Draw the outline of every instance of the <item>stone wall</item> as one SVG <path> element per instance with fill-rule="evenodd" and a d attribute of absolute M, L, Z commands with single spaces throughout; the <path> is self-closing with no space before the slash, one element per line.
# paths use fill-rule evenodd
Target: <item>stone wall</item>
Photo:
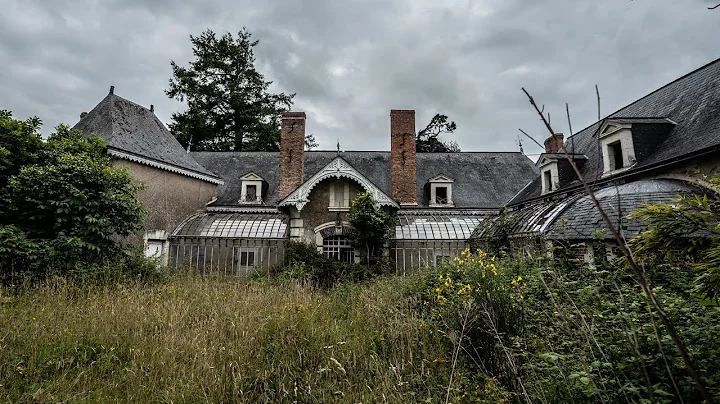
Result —
<path fill-rule="evenodd" d="M 708 176 L 720 177 L 720 153 L 716 152 L 711 154 L 691 160 L 680 166 L 662 169 L 655 173 L 652 177 L 665 178 L 675 178 L 703 185 L 707 185 L 703 180 L 703 175 Z"/>
<path fill-rule="evenodd" d="M 291 212 L 291 227 L 302 227 L 300 234 L 296 234 L 294 238 L 304 242 L 314 244 L 318 241 L 315 230 L 318 226 L 328 223 L 336 221 L 339 213 L 341 221 L 346 221 L 347 211 L 332 211 L 329 209 L 330 193 L 330 184 L 334 183 L 336 189 L 341 187 L 344 182 L 349 182 L 349 198 L 351 202 L 356 198 L 358 194 L 364 192 L 364 189 L 354 181 L 346 179 L 329 179 L 321 182 L 314 187 L 309 197 L 309 201 L 298 215 L 297 211 Z"/>
<path fill-rule="evenodd" d="M 208 182 L 125 160 L 113 160 L 113 165 L 117 167 L 126 167 L 137 182 L 144 184 L 145 189 L 139 192 L 139 197 L 143 204 L 150 212 L 146 219 L 146 227 L 148 231 L 161 230 L 169 233 L 174 230 L 176 226 L 190 215 L 199 210 L 203 210 L 206 204 L 216 196 L 216 185 Z"/>

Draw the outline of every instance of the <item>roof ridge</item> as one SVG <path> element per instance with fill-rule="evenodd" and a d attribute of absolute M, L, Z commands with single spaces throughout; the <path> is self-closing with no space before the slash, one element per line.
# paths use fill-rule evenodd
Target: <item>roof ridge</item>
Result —
<path fill-rule="evenodd" d="M 669 86 L 686 78 L 704 69 L 709 67 L 714 64 L 720 62 L 720 58 L 717 58 L 691 71 L 664 85 L 628 104 L 605 116 L 606 117 L 594 122 L 588 126 L 583 129 L 578 131 L 574 134 L 571 134 L 566 140 L 571 138 L 582 132 L 586 131 L 596 124 L 600 123 L 606 119 L 612 119 L 612 116 L 633 105 L 664 89 Z"/>
<path fill-rule="evenodd" d="M 110 133 L 107 140 L 105 140 L 106 144 L 109 144 L 111 140 L 115 137 L 115 128 L 114 105 L 114 93 L 111 92 L 105 97 L 108 98 L 108 103 L 110 122 Z"/>

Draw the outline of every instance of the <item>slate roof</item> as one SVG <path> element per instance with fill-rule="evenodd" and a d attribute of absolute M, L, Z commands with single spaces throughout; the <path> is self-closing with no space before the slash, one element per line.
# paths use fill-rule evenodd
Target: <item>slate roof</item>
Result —
<path fill-rule="evenodd" d="M 426 184 L 429 179 L 440 174 L 454 178 L 453 188 L 453 200 L 456 208 L 479 208 L 496 209 L 502 205 L 538 173 L 531 159 L 519 153 L 461 152 L 459 153 L 418 153 L 416 162 L 417 166 L 417 195 L 419 208 L 428 206 Z M 241 193 L 240 177 L 252 171 L 262 177 L 268 184 L 267 192 L 262 196 L 265 206 L 274 206 L 277 202 L 277 171 L 279 159 L 279 152 L 191 152 L 192 157 L 208 169 L 223 179 L 224 183 L 218 189 L 218 200 L 212 205 L 219 206 L 227 206 L 236 205 Z M 387 195 L 391 195 L 391 168 L 389 151 L 348 151 L 339 155 Z M 305 155 L 304 178 L 308 179 L 337 156 L 336 151 L 307 151 Z"/>
<path fill-rule="evenodd" d="M 629 220 L 626 215 L 648 204 L 663 202 L 668 202 L 680 193 L 692 193 L 703 194 L 701 189 L 678 180 L 659 179 L 636 181 L 614 187 L 608 187 L 596 192 L 596 198 L 611 219 L 614 225 L 626 239 L 632 238 L 647 228 L 646 224 L 638 220 Z M 583 196 L 572 203 L 560 213 L 546 229 L 547 237 L 551 239 L 609 239 L 613 237 L 600 214 L 593 204 L 589 196 Z"/>
<path fill-rule="evenodd" d="M 568 239 L 572 240 L 609 239 L 613 237 L 588 195 L 573 195 L 556 201 L 539 201 L 511 213 L 510 220 L 508 220 L 510 237 L 531 237 L 541 235 L 548 239 Z M 595 193 L 596 197 L 603 208 L 613 221 L 615 227 L 621 231 L 624 237 L 631 238 L 646 229 L 646 224 L 637 220 L 631 221 L 626 216 L 649 203 L 667 202 L 681 193 L 693 193 L 702 194 L 702 190 L 679 180 L 668 179 L 637 180 L 623 185 L 607 187 Z M 501 230 L 497 227 L 505 223 L 488 220 L 477 227 L 471 238 L 482 238 L 497 234 Z"/>
<path fill-rule="evenodd" d="M 677 123 L 664 140 L 657 147 L 652 154 L 637 163 L 635 167 L 622 173 L 626 175 L 666 163 L 673 159 L 694 154 L 712 148 L 720 146 L 720 58 L 676 80 L 611 114 L 606 118 L 622 122 L 635 122 L 637 117 L 651 123 L 667 118 Z M 584 154 L 588 158 L 580 171 L 588 182 L 593 182 L 601 178 L 603 171 L 602 155 L 596 132 L 604 121 L 599 121 L 570 137 L 564 142 L 567 147 L 574 144 L 576 154 Z M 541 193 L 541 180 L 539 176 L 510 201 L 509 205 L 515 205 L 539 197 Z M 561 192 L 580 184 L 576 181 L 569 184 L 564 184 L 557 192 Z"/>
<path fill-rule="evenodd" d="M 484 218 L 480 216 L 438 215 L 433 214 L 419 215 L 401 215 L 398 215 L 398 224 L 395 229 L 395 240 L 467 240 L 478 224 L 482 222 Z"/>
<path fill-rule="evenodd" d="M 110 152 L 117 150 L 133 156 L 141 157 L 137 161 L 143 163 L 143 159 L 161 163 L 159 167 L 166 168 L 162 165 L 168 165 L 180 169 L 171 171 L 187 174 L 182 171 L 188 171 L 192 174 L 199 174 L 199 177 L 217 177 L 192 158 L 151 110 L 140 105 L 116 95 L 112 91 L 75 125 L 73 129 L 78 129 L 87 135 L 94 133 L 104 139 Z"/>
<path fill-rule="evenodd" d="M 175 230 L 172 236 L 201 237 L 253 238 L 261 238 L 265 239 L 272 238 L 284 238 L 287 234 L 289 220 L 287 216 L 277 212 L 274 213 L 199 213 L 190 217 Z"/>

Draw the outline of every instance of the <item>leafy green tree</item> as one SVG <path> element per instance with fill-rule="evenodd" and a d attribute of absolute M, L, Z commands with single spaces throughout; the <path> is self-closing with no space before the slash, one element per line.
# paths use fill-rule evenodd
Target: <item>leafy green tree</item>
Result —
<path fill-rule="evenodd" d="M 443 142 L 437 138 L 441 133 L 453 133 L 457 127 L 454 121 L 448 121 L 448 115 L 436 114 L 425 128 L 417 133 L 416 138 L 416 151 L 429 153 L 452 152 L 461 152 L 460 148 L 456 141 Z"/>
<path fill-rule="evenodd" d="M 366 264 L 369 265 L 372 259 L 380 253 L 384 245 L 391 238 L 391 230 L 396 222 L 396 218 L 392 215 L 381 208 L 375 206 L 375 201 L 371 193 L 365 192 L 358 195 L 352 203 L 347 219 L 353 229 L 349 237 L 349 241 L 353 247 L 365 249 Z"/>
<path fill-rule="evenodd" d="M 13 245 L 18 248 L 0 250 L 0 269 L 6 273 L 16 263 L 34 267 L 38 270 L 63 269 L 80 262 L 89 262 L 112 259 L 123 251 L 122 237 L 130 236 L 141 229 L 145 212 L 136 196 L 139 188 L 125 169 L 113 168 L 106 152 L 104 142 L 97 136 L 84 137 L 82 133 L 61 124 L 45 143 L 36 144 L 38 124 L 31 130 L 23 123 L 13 120 L 6 112 L 0 126 L 0 133 L 13 133 L 17 144 L 31 145 L 26 150 L 34 149 L 32 153 L 26 153 L 24 161 L 16 159 L 15 172 L 3 179 L 7 185 L 0 190 L 0 245 Z M 33 124 L 40 122 L 34 118 L 28 121 Z"/>
<path fill-rule="evenodd" d="M 8 178 L 12 175 L 16 174 L 23 165 L 36 161 L 38 153 L 42 146 L 42 141 L 40 133 L 38 132 L 41 122 L 38 118 L 33 117 L 23 121 L 13 119 L 10 111 L 4 110 L 0 110 L 0 190 L 6 187 Z"/>
<path fill-rule="evenodd" d="M 235 38 L 230 32 L 220 37 L 210 30 L 206 30 L 199 36 L 190 36 L 195 58 L 188 67 L 183 67 L 171 60 L 173 76 L 166 91 L 168 97 L 187 102 L 188 109 L 181 113 L 173 113 L 170 130 L 183 146 L 196 150 L 279 151 L 280 125 L 281 114 L 291 107 L 294 94 L 274 94 L 268 91 L 271 81 L 266 81 L 261 73 L 256 70 L 253 48 L 260 42 L 251 39 L 251 34 L 244 27 Z"/>

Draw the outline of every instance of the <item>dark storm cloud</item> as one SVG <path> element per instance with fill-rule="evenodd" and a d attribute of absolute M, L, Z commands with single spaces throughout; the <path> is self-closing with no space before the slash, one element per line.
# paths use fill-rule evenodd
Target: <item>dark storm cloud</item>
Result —
<path fill-rule="evenodd" d="M 0 108 L 11 109 L 18 118 L 36 115 L 44 119 L 46 134 L 59 123 L 75 124 L 79 113 L 91 109 L 106 93 L 111 84 L 116 86 L 116 93 L 144 105 L 154 104 L 161 119 L 168 123 L 172 112 L 185 107 L 163 94 L 170 76 L 170 59 L 185 65 L 192 57 L 188 36 L 209 28 L 219 33 L 247 28 L 261 44 L 256 49 L 258 67 L 273 84 L 273 90 L 297 94 L 294 109 L 308 111 L 308 130 L 316 135 L 323 148 L 333 148 L 337 138 L 344 149 L 388 149 L 389 108 L 415 108 L 418 113 L 418 130 L 438 111 L 449 115 L 459 126 L 453 138 L 466 150 L 514 150 L 519 126 L 541 140 L 547 136 L 520 90 L 525 85 L 550 112 L 556 129 L 567 133 L 564 103 L 569 102 L 576 132 L 596 119 L 595 83 L 601 89 L 603 115 L 720 56 L 720 11 L 707 11 L 708 2 L 699 0 L 612 0 L 600 2 L 499 0 L 395 1 L 236 1 L 224 0 L 175 2 L 166 0 L 78 1 L 6 0 L 0 20 Z M 538 148 L 525 141 L 527 152 L 538 152 Z"/>

